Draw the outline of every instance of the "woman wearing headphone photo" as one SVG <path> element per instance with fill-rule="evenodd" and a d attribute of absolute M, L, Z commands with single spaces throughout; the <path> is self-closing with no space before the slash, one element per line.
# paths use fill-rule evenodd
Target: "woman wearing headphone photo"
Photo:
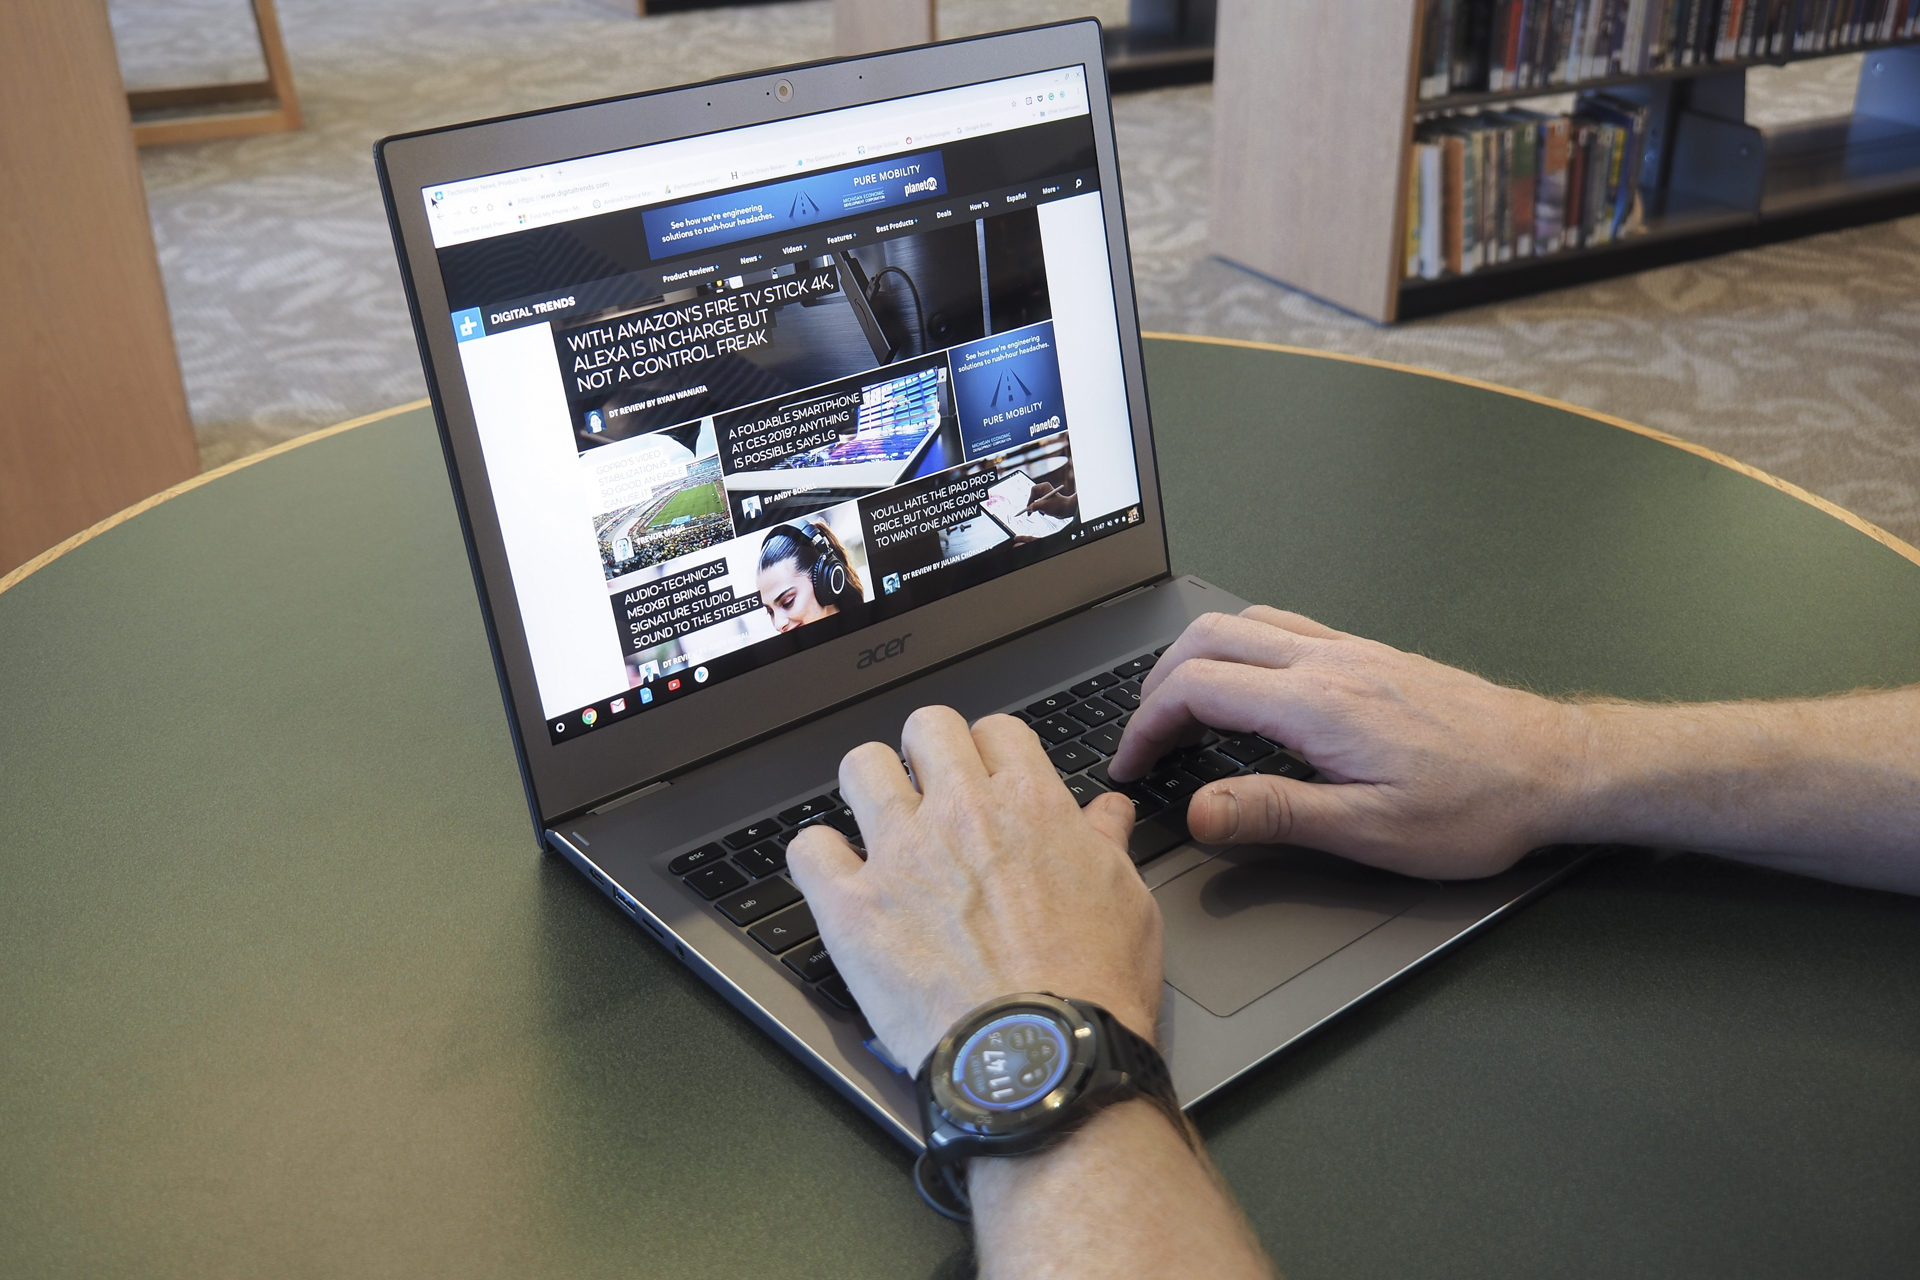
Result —
<path fill-rule="evenodd" d="M 784 524 L 770 529 L 761 548 L 758 573 L 759 595 L 778 632 L 784 633 L 840 613 L 841 606 L 864 600 L 864 589 L 849 560 L 845 547 L 825 522 L 807 520 L 796 525 Z"/>

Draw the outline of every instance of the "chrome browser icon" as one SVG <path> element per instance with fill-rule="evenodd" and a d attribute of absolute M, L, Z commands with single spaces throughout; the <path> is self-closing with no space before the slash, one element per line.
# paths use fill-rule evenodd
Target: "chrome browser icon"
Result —
<path fill-rule="evenodd" d="M 597 720 L 597 712 L 592 708 L 587 708 L 581 714 L 582 723 L 587 727 L 591 727 Z"/>

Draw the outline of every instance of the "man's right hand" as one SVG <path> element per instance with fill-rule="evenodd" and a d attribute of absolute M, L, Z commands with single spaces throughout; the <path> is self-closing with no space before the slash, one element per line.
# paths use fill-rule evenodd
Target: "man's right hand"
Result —
<path fill-rule="evenodd" d="M 1118 781 L 1139 778 L 1168 749 L 1196 738 L 1203 728 L 1258 733 L 1300 752 L 1335 786 L 1256 774 L 1215 781 L 1194 795 L 1187 818 L 1194 838 L 1211 843 L 1290 842 L 1403 873 L 1438 878 L 1485 876 L 1506 869 L 1531 849 L 1562 839 L 1581 797 L 1586 751 L 1585 724 L 1579 708 L 1500 686 L 1454 668 L 1322 625 L 1297 614 L 1257 605 L 1237 617 L 1211 613 L 1194 622 L 1153 669 L 1109 771 Z"/>

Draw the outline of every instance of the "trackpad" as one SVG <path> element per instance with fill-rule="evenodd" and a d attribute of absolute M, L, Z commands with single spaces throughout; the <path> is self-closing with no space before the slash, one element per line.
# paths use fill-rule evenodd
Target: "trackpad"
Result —
<path fill-rule="evenodd" d="M 1166 977 L 1175 988 L 1218 1016 L 1227 1017 L 1435 892 L 1432 883 L 1372 869 L 1335 856 L 1302 849 L 1242 847 L 1229 850 L 1154 890 L 1165 919 Z"/>

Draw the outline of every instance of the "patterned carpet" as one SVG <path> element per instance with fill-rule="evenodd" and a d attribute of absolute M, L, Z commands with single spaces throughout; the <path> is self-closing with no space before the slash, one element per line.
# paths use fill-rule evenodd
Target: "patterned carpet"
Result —
<path fill-rule="evenodd" d="M 824 0 L 638 18 L 613 0 L 282 0 L 278 5 L 308 125 L 301 133 L 148 149 L 142 164 L 203 461 L 212 466 L 317 427 L 422 395 L 422 380 L 369 157 L 372 140 L 392 132 L 825 56 L 831 16 Z M 1383 329 L 1206 256 L 1211 89 L 1203 86 L 1124 96 L 1115 105 L 1142 319 L 1147 328 L 1266 340 L 1403 361 L 1513 385 L 1662 428 L 1783 476 L 1920 543 L 1920 217 L 1851 230 Z M 260 75 L 245 0 L 112 0 L 127 82 L 136 87 Z M 1847 111 L 1859 59 L 1846 57 L 1751 75 L 1749 116 L 1762 125 Z M 1094 11 L 1110 22 L 1124 15 L 1125 0 L 941 0 L 942 33 L 955 35 Z"/>

